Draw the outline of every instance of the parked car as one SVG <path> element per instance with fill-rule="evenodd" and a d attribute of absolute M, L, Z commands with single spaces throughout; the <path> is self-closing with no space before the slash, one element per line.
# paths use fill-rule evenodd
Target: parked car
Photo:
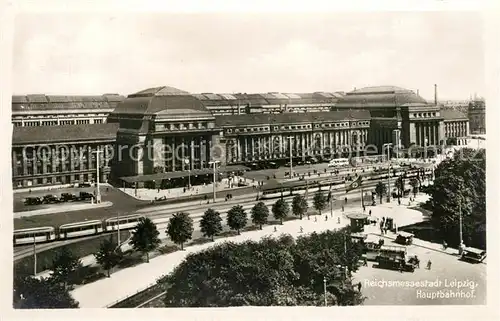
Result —
<path fill-rule="evenodd" d="M 86 192 L 80 192 L 79 197 L 80 200 L 88 200 L 93 198 L 94 197 L 93 194 Z"/>
<path fill-rule="evenodd" d="M 43 197 L 43 203 L 48 204 L 59 203 L 60 201 L 60 200 L 57 196 L 50 194 L 48 194 Z"/>
<path fill-rule="evenodd" d="M 24 201 L 24 205 L 39 205 L 43 203 L 43 199 L 39 197 L 27 197 Z"/>
<path fill-rule="evenodd" d="M 466 247 L 468 248 L 465 248 L 461 256 L 461 260 L 476 263 L 481 263 L 486 257 L 486 251 L 479 249 L 470 247 Z"/>
<path fill-rule="evenodd" d="M 77 185 L 81 188 L 91 187 L 93 185 L 89 182 L 83 182 L 85 183 L 80 183 Z"/>
<path fill-rule="evenodd" d="M 62 193 L 60 199 L 60 201 L 64 202 L 73 201 L 78 201 L 78 197 L 74 194 L 70 193 Z"/>

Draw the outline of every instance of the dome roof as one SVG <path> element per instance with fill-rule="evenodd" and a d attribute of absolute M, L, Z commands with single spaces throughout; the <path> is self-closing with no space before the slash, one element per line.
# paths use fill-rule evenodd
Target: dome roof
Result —
<path fill-rule="evenodd" d="M 142 97 L 163 96 L 171 96 L 186 95 L 190 95 L 190 93 L 176 88 L 174 87 L 166 86 L 163 86 L 159 87 L 155 87 L 146 89 L 130 95 L 127 97 Z"/>
<path fill-rule="evenodd" d="M 427 101 L 412 91 L 407 89 L 395 86 L 375 86 L 371 87 L 364 87 L 347 93 L 344 97 L 340 99 L 336 105 L 338 107 L 349 107 L 351 108 L 358 107 L 362 108 L 367 107 L 388 107 L 401 106 L 410 104 L 427 105 Z"/>
<path fill-rule="evenodd" d="M 160 87 L 149 88 L 130 95 L 121 103 L 117 106 L 113 113 L 114 115 L 122 114 L 145 115 L 155 115 L 162 118 L 164 117 L 168 118 L 213 117 L 209 110 L 203 105 L 201 101 L 196 98 L 189 93 L 173 87 L 164 86 Z"/>

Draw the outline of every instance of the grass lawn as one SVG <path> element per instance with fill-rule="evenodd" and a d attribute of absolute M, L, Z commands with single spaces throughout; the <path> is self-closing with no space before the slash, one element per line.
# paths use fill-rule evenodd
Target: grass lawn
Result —
<path fill-rule="evenodd" d="M 104 239 L 111 237 L 116 240 L 116 233 L 111 234 L 105 234 L 95 238 L 81 241 L 81 242 L 72 243 L 65 246 L 77 257 L 83 257 L 95 253 Z M 57 254 L 60 248 L 58 247 L 37 253 L 37 271 L 41 272 L 49 269 L 53 260 Z M 14 273 L 18 275 L 32 275 L 33 272 L 34 260 L 33 256 L 28 256 L 14 263 Z M 124 242 L 130 235 L 130 231 L 120 231 L 120 237 Z"/>

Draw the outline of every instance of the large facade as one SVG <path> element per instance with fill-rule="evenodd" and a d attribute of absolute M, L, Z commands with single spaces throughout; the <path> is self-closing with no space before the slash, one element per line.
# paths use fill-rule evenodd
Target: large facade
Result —
<path fill-rule="evenodd" d="M 125 97 L 115 94 L 107 94 L 100 96 L 65 96 L 43 95 L 36 95 L 12 96 L 12 124 L 16 127 L 30 127 L 47 126 L 70 125 L 96 124 L 105 123 L 108 115 L 115 109 L 118 103 L 122 101 Z"/>
<path fill-rule="evenodd" d="M 377 86 L 358 89 L 348 93 L 335 105 L 335 110 L 351 110 L 364 109 L 370 112 L 371 118 L 369 142 L 381 149 L 386 142 L 401 146 L 401 150 L 413 145 L 424 146 L 437 146 L 442 144 L 445 137 L 444 119 L 437 103 L 437 91 L 435 103 L 429 103 L 414 92 L 403 88 L 391 86 Z M 399 137 L 398 141 L 394 141 L 394 137 Z M 394 136 L 395 131 L 400 134 Z"/>
<path fill-rule="evenodd" d="M 463 145 L 467 144 L 467 138 L 469 134 L 469 121 L 466 113 L 456 110 L 441 110 L 444 117 L 445 136 L 447 140 L 451 138 L 459 145 Z"/>
<path fill-rule="evenodd" d="M 124 98 L 116 95 L 104 96 L 101 102 L 79 103 L 75 101 L 92 101 L 88 98 L 69 98 L 65 96 L 18 97 L 13 100 L 13 108 L 16 112 L 13 122 L 21 122 L 20 126 L 14 127 L 12 168 L 14 188 L 91 181 L 96 179 L 95 149 L 113 148 L 113 152 L 106 151 L 104 156 L 113 156 L 113 161 L 102 164 L 101 180 L 146 176 L 161 173 L 175 173 L 174 177 L 181 177 L 189 171 L 209 172 L 210 161 L 217 160 L 224 166 L 244 165 L 263 160 L 285 161 L 289 159 L 291 150 L 293 158 L 322 157 L 345 157 L 355 154 L 381 154 L 385 143 L 401 144 L 402 149 L 410 145 L 435 146 L 443 144 L 450 137 L 457 138 L 458 143 L 464 142 L 469 131 L 467 116 L 441 109 L 435 96 L 435 103 L 429 103 L 412 91 L 393 86 L 365 87 L 348 93 L 279 94 L 193 94 L 171 87 L 150 88 Z M 73 155 L 58 161 L 62 153 Z M 58 151 L 61 145 L 67 147 L 66 151 Z M 37 115 L 47 116 L 43 122 Z M 109 124 L 97 124 L 106 120 Z M 58 99 L 67 103 L 56 103 Z"/>
<path fill-rule="evenodd" d="M 317 156 L 338 157 L 343 154 L 347 155 L 353 152 L 362 152 L 368 140 L 368 130 L 370 126 L 370 115 L 368 111 L 361 110 L 359 111 L 319 112 L 302 114 L 294 113 L 249 115 L 223 116 L 216 117 L 216 124 L 221 130 L 223 146 L 225 152 L 224 163 L 229 164 L 241 164 L 261 160 L 269 160 L 288 159 L 290 155 L 290 148 L 293 156 L 303 158 Z"/>
<path fill-rule="evenodd" d="M 188 93 L 171 87 L 158 87 L 145 90 L 128 96 L 109 117 L 108 122 L 115 122 L 119 124 L 116 140 L 115 154 L 118 158 L 114 169 L 117 177 L 151 174 L 157 171 L 184 171 L 205 168 L 209 166 L 210 152 L 217 143 L 217 135 L 219 130 L 215 127 L 215 118 L 203 105 L 200 101 Z"/>
<path fill-rule="evenodd" d="M 12 143 L 12 179 L 14 188 L 24 188 L 45 185 L 52 185 L 71 184 L 92 181 L 96 181 L 97 169 L 97 160 L 96 151 L 100 151 L 99 160 L 100 178 L 103 182 L 107 181 L 110 170 L 110 159 L 115 140 L 117 128 L 116 124 L 94 124 L 90 125 L 67 125 L 44 127 L 14 127 Z"/>
<path fill-rule="evenodd" d="M 468 109 L 468 117 L 470 124 L 470 132 L 474 134 L 486 134 L 486 114 L 485 116 L 486 110 L 485 103 L 484 99 L 476 99 L 470 103 Z"/>

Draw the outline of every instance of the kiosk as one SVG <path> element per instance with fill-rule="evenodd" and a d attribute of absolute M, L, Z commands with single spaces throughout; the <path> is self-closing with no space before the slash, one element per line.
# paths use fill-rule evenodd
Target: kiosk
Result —
<path fill-rule="evenodd" d="M 368 224 L 368 221 L 369 215 L 361 213 L 353 213 L 345 215 L 350 219 L 350 223 L 352 231 L 353 232 L 363 232 L 364 230 L 364 225 Z"/>

